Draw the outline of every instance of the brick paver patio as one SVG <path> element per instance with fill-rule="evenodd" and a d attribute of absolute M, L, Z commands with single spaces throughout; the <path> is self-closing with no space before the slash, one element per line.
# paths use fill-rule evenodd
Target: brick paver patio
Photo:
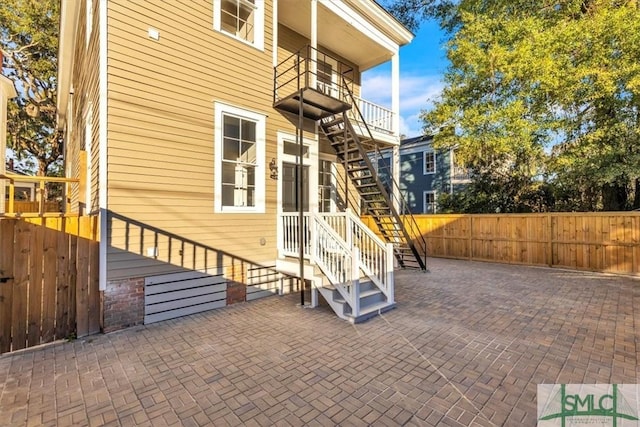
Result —
<path fill-rule="evenodd" d="M 73 425 L 153 426 L 172 425 L 261 425 L 356 425 L 535 426 L 537 383 L 639 383 L 640 319 L 640 281 L 630 278 L 539 268 L 435 259 L 430 261 L 431 273 L 397 271 L 397 309 L 356 327 L 338 319 L 326 308 L 311 310 L 296 308 L 297 296 L 273 297 L 188 317 L 0 357 L 0 426 Z"/>

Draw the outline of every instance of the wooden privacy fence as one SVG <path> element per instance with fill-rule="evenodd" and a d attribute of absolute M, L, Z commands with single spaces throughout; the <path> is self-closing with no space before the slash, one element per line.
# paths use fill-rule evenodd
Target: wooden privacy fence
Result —
<path fill-rule="evenodd" d="M 422 233 L 426 237 L 429 256 L 533 265 L 543 265 L 576 269 L 636 275 L 640 274 L 640 212 L 606 212 L 602 213 L 500 214 L 448 215 L 420 215 L 414 216 Z M 370 217 L 364 217 L 367 224 L 375 231 L 375 225 Z"/>
<path fill-rule="evenodd" d="M 20 219 L 0 218 L 0 354 L 74 336 L 83 336 L 100 331 L 100 300 L 98 278 L 99 253 L 97 217 L 69 217 L 41 218 Z"/>

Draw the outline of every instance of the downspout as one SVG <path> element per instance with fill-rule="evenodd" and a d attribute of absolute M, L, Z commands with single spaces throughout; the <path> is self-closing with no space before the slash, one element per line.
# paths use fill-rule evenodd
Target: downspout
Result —
<path fill-rule="evenodd" d="M 108 45 L 107 34 L 108 29 L 107 20 L 107 0 L 103 0 L 99 2 L 99 162 L 99 184 L 98 184 L 100 232 L 99 251 L 99 291 L 105 291 L 107 286 L 107 259 L 108 237 L 109 232 L 108 227 L 108 204 L 107 181 L 108 177 L 107 146 L 108 141 L 107 132 L 107 116 L 108 101 L 107 97 L 108 93 L 107 84 L 107 49 Z"/>

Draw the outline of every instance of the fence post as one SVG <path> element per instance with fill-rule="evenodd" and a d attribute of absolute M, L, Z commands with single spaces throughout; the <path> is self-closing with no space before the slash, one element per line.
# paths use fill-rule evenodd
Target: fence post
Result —
<path fill-rule="evenodd" d="M 385 257 L 386 265 L 386 275 L 387 293 L 387 297 L 388 303 L 393 304 L 395 300 L 394 294 L 395 290 L 394 277 L 394 247 L 392 243 L 386 243 L 386 259 Z"/>
<path fill-rule="evenodd" d="M 353 316 L 356 317 L 360 315 L 360 288 L 359 277 L 360 279 L 359 268 L 360 263 L 359 260 L 360 256 L 358 247 L 352 247 L 351 256 L 351 279 L 352 283 L 353 307 L 352 305 L 353 312 Z"/>
<path fill-rule="evenodd" d="M 551 213 L 547 213 L 547 221 L 548 227 L 547 225 L 548 238 L 547 261 L 548 266 L 551 267 L 553 266 L 553 219 Z"/>
<path fill-rule="evenodd" d="M 8 209 L 7 213 L 15 213 L 14 207 L 15 195 L 15 188 L 13 180 L 9 182 L 9 192 Z"/>
<path fill-rule="evenodd" d="M 473 238 L 472 240 L 473 232 L 473 214 L 469 215 L 469 235 L 468 239 L 469 253 L 469 260 L 473 260 Z"/>

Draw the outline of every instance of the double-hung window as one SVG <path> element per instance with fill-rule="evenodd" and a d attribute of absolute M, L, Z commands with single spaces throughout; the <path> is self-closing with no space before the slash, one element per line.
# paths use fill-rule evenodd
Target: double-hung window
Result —
<path fill-rule="evenodd" d="M 216 121 L 215 125 L 216 151 L 216 159 L 215 176 L 216 188 L 215 207 L 217 212 L 264 212 L 264 161 L 265 139 L 265 116 L 216 102 Z"/>
<path fill-rule="evenodd" d="M 264 45 L 264 0 L 213 0 L 214 10 L 214 29 L 230 35 L 259 49 L 263 49 Z"/>
<path fill-rule="evenodd" d="M 424 160 L 423 169 L 423 174 L 432 174 L 436 172 L 436 156 L 435 152 L 431 151 L 426 151 L 424 152 L 423 153 L 423 162 Z"/>

